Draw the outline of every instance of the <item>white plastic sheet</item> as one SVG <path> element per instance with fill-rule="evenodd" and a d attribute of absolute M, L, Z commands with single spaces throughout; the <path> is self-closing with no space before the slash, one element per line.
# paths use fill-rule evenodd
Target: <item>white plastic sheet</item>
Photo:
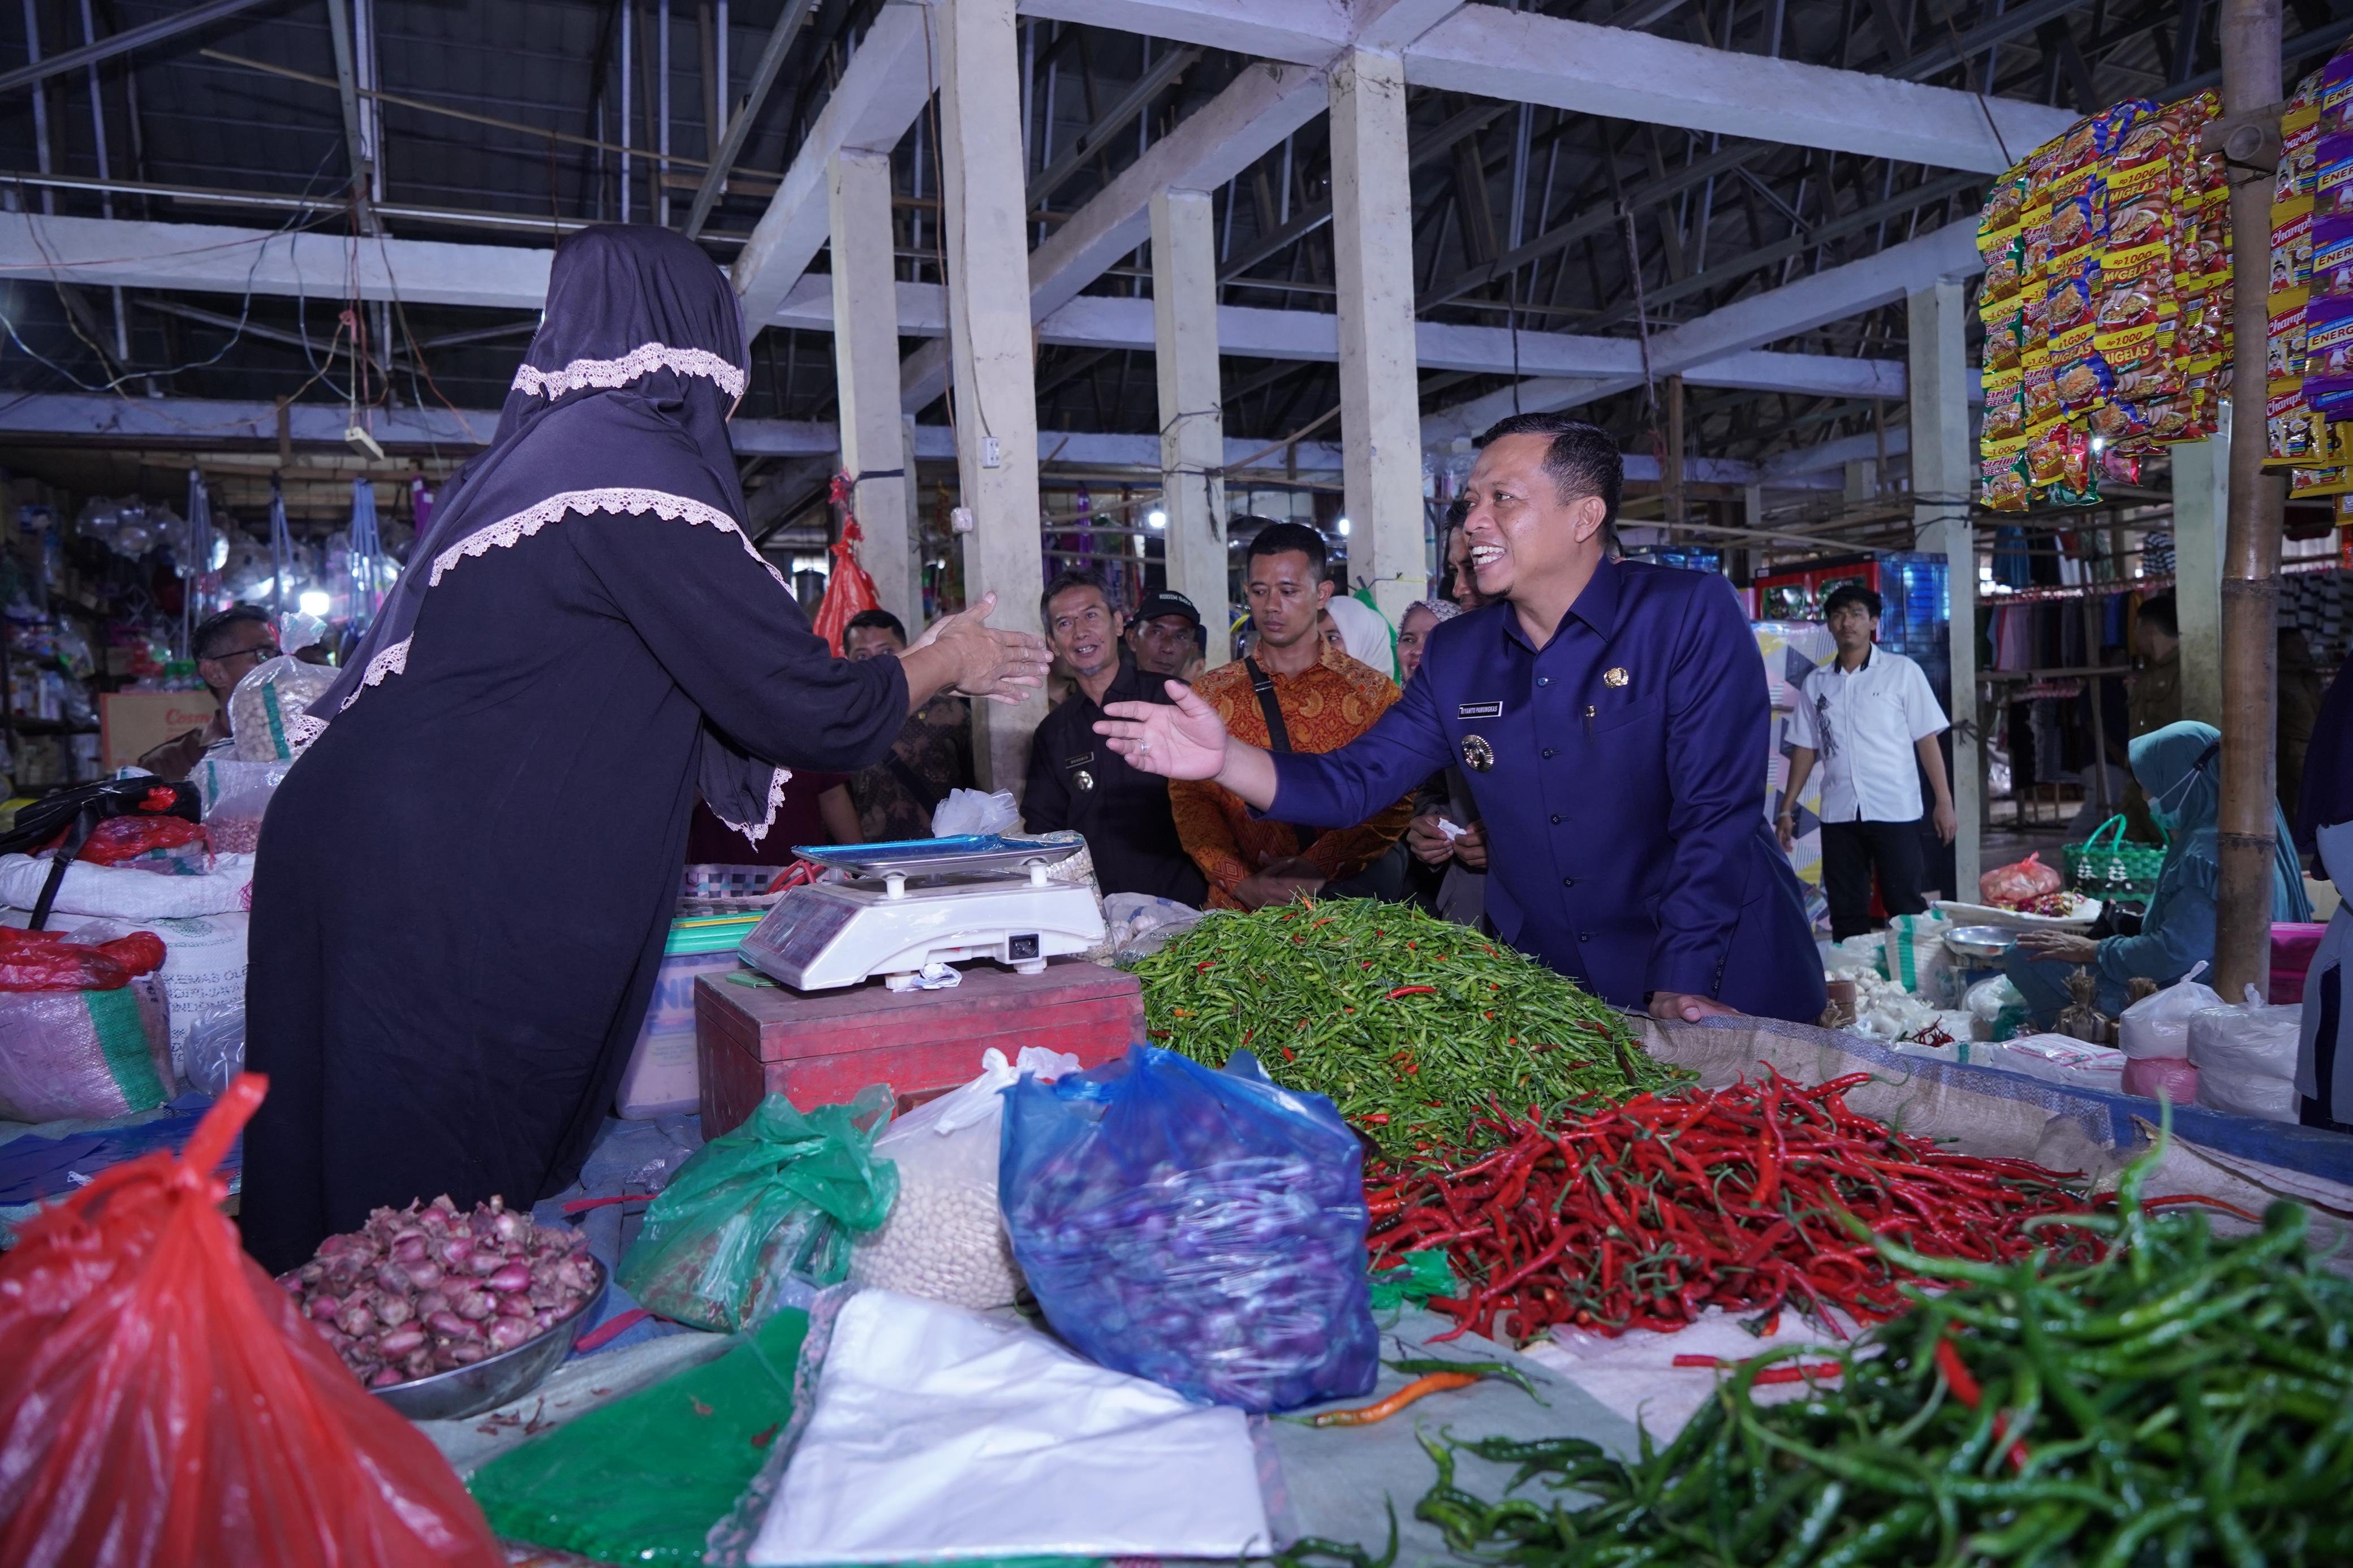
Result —
<path fill-rule="evenodd" d="M 1027 1556 L 1233 1558 L 1268 1555 L 1272 1545 L 1245 1415 L 1229 1407 L 1195 1405 L 1152 1383 L 1099 1369 L 1027 1325 L 878 1289 L 862 1291 L 840 1310 L 818 1383 L 815 1407 L 747 1559 L 755 1568 Z"/>

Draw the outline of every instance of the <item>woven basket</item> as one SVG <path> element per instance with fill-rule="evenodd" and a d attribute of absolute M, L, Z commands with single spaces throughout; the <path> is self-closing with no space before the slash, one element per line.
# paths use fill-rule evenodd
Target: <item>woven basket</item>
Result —
<path fill-rule="evenodd" d="M 2153 894 L 2166 855 L 2166 848 L 2126 842 L 2123 837 L 2126 820 L 2121 814 L 2111 817 L 2081 844 L 2066 845 L 2063 851 L 2066 885 L 2074 891 L 2107 901 L 2144 901 Z"/>

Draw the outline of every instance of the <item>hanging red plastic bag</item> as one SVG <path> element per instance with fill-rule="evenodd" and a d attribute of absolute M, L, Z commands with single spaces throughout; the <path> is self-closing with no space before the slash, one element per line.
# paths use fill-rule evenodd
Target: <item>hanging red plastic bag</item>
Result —
<path fill-rule="evenodd" d="M 880 607 L 876 586 L 859 559 L 858 546 L 862 542 L 862 532 L 850 508 L 854 483 L 845 471 L 833 477 L 831 490 L 831 503 L 841 510 L 843 524 L 840 539 L 830 548 L 836 561 L 812 628 L 826 639 L 836 657 L 845 657 L 845 635 L 850 620 L 860 612 Z"/>
<path fill-rule="evenodd" d="M 265 1093 L 262 1077 L 242 1074 L 200 1124 L 180 1159 L 160 1151 L 118 1166 L 21 1226 L 19 1246 L 0 1260 L 0 1563 L 39 1568 L 496 1568 L 504 1561 L 480 1511 L 443 1458 L 414 1426 L 361 1388 L 286 1294 L 242 1252 L 214 1170 Z"/>

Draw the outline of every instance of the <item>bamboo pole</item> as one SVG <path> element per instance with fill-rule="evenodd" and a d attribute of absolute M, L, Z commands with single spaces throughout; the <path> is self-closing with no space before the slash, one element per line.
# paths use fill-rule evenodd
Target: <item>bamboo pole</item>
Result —
<path fill-rule="evenodd" d="M 2216 985 L 2226 1000 L 2238 1000 L 2248 984 L 2267 992 L 2273 903 L 2277 578 L 2284 495 L 2283 478 L 2263 471 L 2266 304 L 2270 268 L 2270 178 L 2246 166 L 2231 169 L 2235 287 L 2233 413 L 2229 456 L 2228 530 L 2221 592 L 2223 710 L 2220 823 Z M 2253 114 L 2282 99 L 2280 0 L 2225 0 L 2221 20 L 2224 117 Z"/>

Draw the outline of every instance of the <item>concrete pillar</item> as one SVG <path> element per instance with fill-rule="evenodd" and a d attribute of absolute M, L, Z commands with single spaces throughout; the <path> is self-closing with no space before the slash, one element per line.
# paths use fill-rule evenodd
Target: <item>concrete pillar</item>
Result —
<path fill-rule="evenodd" d="M 1910 463 L 1915 528 L 1925 544 L 1933 540 L 1947 557 L 1952 787 L 1957 830 L 1955 845 L 1955 897 L 1974 897 L 1981 869 L 1984 768 L 1978 695 L 1976 608 L 1978 582 L 1976 542 L 1971 510 L 1974 485 L 1968 391 L 1972 376 L 1966 348 L 1965 283 L 1948 279 L 1909 296 Z"/>
<path fill-rule="evenodd" d="M 1376 601 L 1393 625 L 1428 589 L 1411 247 L 1403 238 L 1412 231 L 1405 83 L 1400 58 L 1361 49 L 1351 51 L 1332 72 L 1330 88 L 1334 202 L 1332 230 L 1335 262 L 1345 507 L 1352 524 L 1350 559 L 1373 584 Z"/>
<path fill-rule="evenodd" d="M 1038 597 L 1044 584 L 1019 86 L 1014 0 L 942 0 L 932 12 L 938 33 L 942 165 L 953 395 L 961 503 L 974 514 L 975 530 L 962 536 L 964 585 L 969 603 L 992 591 L 998 596 L 992 626 L 1039 632 Z M 983 788 L 1020 792 L 1030 736 L 1045 710 L 1042 691 L 1018 705 L 975 703 L 975 761 Z"/>
<path fill-rule="evenodd" d="M 892 216 L 892 177 L 888 153 L 845 150 L 829 161 L 828 201 L 835 351 L 842 467 L 855 480 L 852 506 L 864 535 L 863 562 L 874 579 L 881 605 L 913 628 L 923 622 L 919 571 L 909 502 L 914 482 L 900 406 L 899 345 Z"/>
<path fill-rule="evenodd" d="M 1866 502 L 1875 498 L 1880 489 L 1878 464 L 1873 458 L 1850 460 L 1843 465 L 1843 498 L 1850 503 Z"/>
<path fill-rule="evenodd" d="M 2181 638 L 2179 656 L 2183 717 L 2222 728 L 2221 564 L 2227 532 L 2230 428 L 2226 421 L 2213 437 L 2171 447 L 2174 497 L 2175 600 Z M 2228 421 L 2231 405 L 2224 403 L 2221 415 Z"/>
<path fill-rule="evenodd" d="M 1217 272 L 1211 199 L 1205 191 L 1168 190 L 1154 195 L 1150 205 L 1154 307 L 1164 495 L 1166 585 L 1194 600 L 1207 626 L 1207 663 L 1213 668 L 1231 659 L 1225 487 L 1220 470 L 1224 460 L 1217 314 Z"/>

